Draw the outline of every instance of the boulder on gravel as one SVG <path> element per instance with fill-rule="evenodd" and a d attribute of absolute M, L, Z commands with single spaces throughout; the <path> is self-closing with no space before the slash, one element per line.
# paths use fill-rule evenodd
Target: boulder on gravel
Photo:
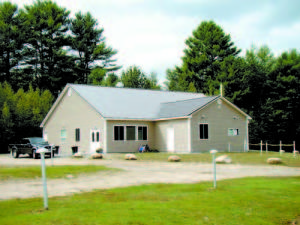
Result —
<path fill-rule="evenodd" d="M 133 154 L 126 154 L 125 156 L 125 160 L 137 160 L 137 157 Z"/>
<path fill-rule="evenodd" d="M 103 157 L 103 155 L 99 153 L 94 153 L 91 155 L 91 159 L 102 159 Z"/>
<path fill-rule="evenodd" d="M 168 161 L 171 162 L 177 162 L 181 161 L 181 158 L 179 156 L 175 155 L 172 155 L 168 157 Z"/>
<path fill-rule="evenodd" d="M 224 164 L 228 164 L 232 163 L 232 162 L 231 158 L 227 155 L 220 155 L 222 156 L 218 156 L 216 159 L 216 163 Z"/>
<path fill-rule="evenodd" d="M 282 164 L 283 163 L 281 158 L 268 158 L 267 161 L 268 164 Z"/>
<path fill-rule="evenodd" d="M 75 178 L 74 177 L 72 174 L 68 174 L 66 177 L 66 178 L 71 179 Z"/>
<path fill-rule="evenodd" d="M 83 154 L 79 152 L 77 153 L 76 153 L 72 156 L 75 158 L 83 158 Z"/>

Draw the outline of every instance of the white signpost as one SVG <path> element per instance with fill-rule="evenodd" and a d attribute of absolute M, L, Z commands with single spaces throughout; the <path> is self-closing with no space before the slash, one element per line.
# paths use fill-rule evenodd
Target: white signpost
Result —
<path fill-rule="evenodd" d="M 45 156 L 45 152 L 48 152 L 48 150 L 44 148 L 41 148 L 37 150 L 37 153 L 39 153 L 41 157 L 41 167 L 42 173 L 43 189 L 44 203 L 44 207 L 47 211 L 48 209 L 48 199 L 47 186 L 46 173 Z"/>
<path fill-rule="evenodd" d="M 214 182 L 214 188 L 218 187 L 217 186 L 216 179 L 216 165 L 215 156 L 218 151 L 216 150 L 212 150 L 211 149 L 210 154 L 212 154 L 213 161 L 212 159 L 213 167 L 213 173 L 214 179 L 213 184 Z"/>

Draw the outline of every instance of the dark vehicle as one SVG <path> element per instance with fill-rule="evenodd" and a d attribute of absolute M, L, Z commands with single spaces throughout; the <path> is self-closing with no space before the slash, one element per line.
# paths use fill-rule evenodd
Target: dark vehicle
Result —
<path fill-rule="evenodd" d="M 52 145 L 51 145 L 41 137 L 33 137 L 29 138 L 25 138 L 21 139 L 19 143 L 15 144 L 9 144 L 8 147 L 11 154 L 14 158 L 18 158 L 20 154 L 29 154 L 30 157 L 36 159 L 40 157 L 40 154 L 36 152 L 39 148 L 44 148 L 48 150 L 45 154 L 46 156 L 50 156 L 50 158 L 52 154 L 50 153 L 56 148 Z M 53 156 L 54 156 L 54 152 L 53 151 Z"/>

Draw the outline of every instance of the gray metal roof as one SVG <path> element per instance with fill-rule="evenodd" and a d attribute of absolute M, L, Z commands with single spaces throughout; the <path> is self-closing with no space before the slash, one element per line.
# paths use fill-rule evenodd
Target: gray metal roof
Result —
<path fill-rule="evenodd" d="M 105 118 L 118 119 L 149 119 L 172 118 L 182 116 L 186 116 L 211 101 L 213 97 L 205 97 L 205 95 L 197 93 L 176 92 L 138 89 L 107 87 L 85 85 L 69 84 L 68 86 L 73 89 Z"/>
<path fill-rule="evenodd" d="M 180 101 L 163 103 L 161 104 L 160 109 L 158 116 L 160 118 L 167 118 L 178 117 L 187 116 L 211 102 L 220 97 L 218 96 L 211 96 L 209 97 L 204 97 L 193 99 L 184 100 Z"/>

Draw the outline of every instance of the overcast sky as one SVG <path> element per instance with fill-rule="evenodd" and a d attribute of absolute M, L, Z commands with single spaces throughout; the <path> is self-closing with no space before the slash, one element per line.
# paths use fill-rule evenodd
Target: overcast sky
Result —
<path fill-rule="evenodd" d="M 160 80 L 165 79 L 165 72 L 167 68 L 171 68 L 181 63 L 182 52 L 185 47 L 184 41 L 191 35 L 193 30 L 204 20 L 213 20 L 222 27 L 225 32 L 230 34 L 233 42 L 244 51 L 250 48 L 252 44 L 259 46 L 266 44 L 271 48 L 275 55 L 293 48 L 299 49 L 300 45 L 300 0 L 294 0 L 172 0 L 69 0 L 58 0 L 58 5 L 65 7 L 71 11 L 72 15 L 79 11 L 85 12 L 89 11 L 97 19 L 100 26 L 104 28 L 104 35 L 108 44 L 118 51 L 117 58 L 119 64 L 125 69 L 129 66 L 136 65 L 140 67 L 147 73 L 156 72 Z M 31 4 L 32 0 L 11 0 L 21 8 L 24 4 Z"/>

